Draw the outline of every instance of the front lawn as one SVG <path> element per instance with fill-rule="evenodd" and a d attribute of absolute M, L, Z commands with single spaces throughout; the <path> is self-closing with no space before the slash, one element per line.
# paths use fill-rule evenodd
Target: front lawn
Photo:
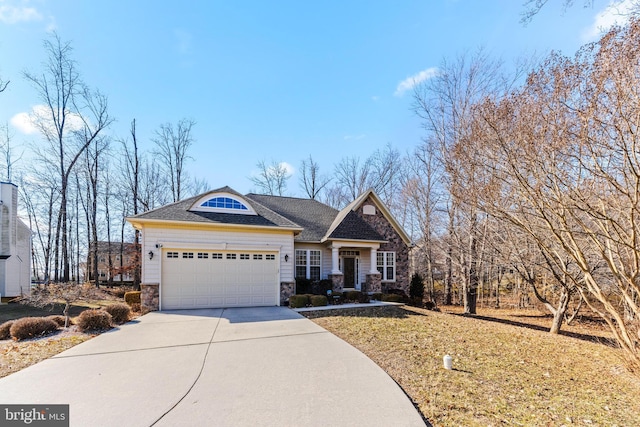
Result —
<path fill-rule="evenodd" d="M 522 316 L 519 312 L 479 309 L 479 318 L 466 317 L 453 313 L 442 313 L 407 307 L 392 307 L 380 309 L 368 308 L 341 311 L 301 313 L 362 351 L 393 377 L 411 398 L 426 418 L 435 426 L 495 426 L 499 425 L 534 426 L 586 425 L 627 426 L 638 425 L 640 410 L 640 380 L 627 371 L 621 354 L 604 336 L 604 331 L 600 325 L 581 324 L 569 328 L 568 335 L 555 336 L 538 329 L 545 324 L 545 315 Z M 449 371 L 442 368 L 445 353 L 453 356 L 453 370 Z"/>

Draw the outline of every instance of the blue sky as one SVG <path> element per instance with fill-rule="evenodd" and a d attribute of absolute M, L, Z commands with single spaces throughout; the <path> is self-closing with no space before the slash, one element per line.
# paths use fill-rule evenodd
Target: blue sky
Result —
<path fill-rule="evenodd" d="M 518 57 L 545 53 L 553 49 L 571 55 L 583 44 L 596 38 L 597 27 L 610 23 L 611 14 L 601 14 L 610 0 L 595 0 L 592 8 L 583 8 L 580 0 L 564 14 L 559 0 L 552 0 L 527 27 L 519 22 L 524 0 L 508 0 L 294 1 L 160 1 L 0 0 L 0 76 L 12 82 L 0 98 L 0 123 L 9 123 L 17 151 L 40 138 L 19 121 L 39 103 L 35 90 L 20 76 L 23 70 L 38 71 L 45 57 L 42 42 L 54 28 L 64 41 L 71 41 L 84 81 L 109 96 L 110 112 L 117 119 L 109 131 L 114 138 L 127 137 L 130 120 L 137 119 L 138 138 L 145 149 L 151 149 L 150 139 L 160 124 L 186 118 L 196 121 L 189 171 L 215 188 L 228 185 L 243 193 L 252 190 L 250 177 L 258 160 L 285 162 L 293 167 L 288 194 L 301 196 L 296 170 L 310 154 L 328 175 L 343 156 L 365 157 L 388 143 L 405 153 L 420 143 L 422 132 L 419 121 L 411 111 L 411 83 L 428 76 L 441 60 L 480 47 L 509 63 Z"/>

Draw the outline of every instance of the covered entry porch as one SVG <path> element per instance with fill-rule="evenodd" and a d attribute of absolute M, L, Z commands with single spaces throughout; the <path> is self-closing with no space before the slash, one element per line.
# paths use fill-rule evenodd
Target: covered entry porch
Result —
<path fill-rule="evenodd" d="M 334 291 L 341 292 L 351 290 L 356 290 L 369 293 L 374 293 L 381 292 L 381 275 L 377 268 L 378 252 L 381 242 L 332 241 L 328 247 L 331 251 L 331 270 L 328 277 L 332 282 Z"/>

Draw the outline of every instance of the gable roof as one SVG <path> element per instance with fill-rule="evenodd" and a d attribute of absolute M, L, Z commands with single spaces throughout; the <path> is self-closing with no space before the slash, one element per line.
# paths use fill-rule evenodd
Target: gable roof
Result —
<path fill-rule="evenodd" d="M 340 211 L 331 225 L 328 232 L 329 236 L 331 236 L 338 230 L 342 228 L 341 226 L 343 222 L 360 208 L 368 198 L 371 198 L 383 215 L 400 236 L 406 245 L 411 245 L 411 240 L 404 230 L 372 189 L 370 189 L 359 196 L 346 207 Z"/>
<path fill-rule="evenodd" d="M 341 211 L 335 209 L 316 200 L 251 193 L 243 196 L 226 186 L 127 218 L 134 225 L 149 222 L 188 222 L 215 225 L 235 225 L 239 226 L 279 228 L 297 232 L 294 239 L 299 242 L 319 243 L 329 240 L 356 240 L 372 242 L 386 242 L 387 240 L 361 217 L 355 212 L 370 197 L 407 245 L 410 241 L 409 238 L 374 192 L 369 190 L 361 195 Z M 252 215 L 196 210 L 195 203 L 202 199 L 220 193 L 226 193 L 244 200 L 250 204 L 256 214 Z"/>
<path fill-rule="evenodd" d="M 251 203 L 257 215 L 240 215 L 231 213 L 209 212 L 196 211 L 192 210 L 193 204 L 208 194 L 223 193 L 229 193 L 237 196 L 242 197 L 239 193 L 227 186 L 154 209 L 128 218 L 133 223 L 162 221 L 171 222 L 192 222 L 210 224 L 268 227 L 291 229 L 295 231 L 300 231 L 301 227 L 292 221 L 271 210 L 259 203 Z"/>

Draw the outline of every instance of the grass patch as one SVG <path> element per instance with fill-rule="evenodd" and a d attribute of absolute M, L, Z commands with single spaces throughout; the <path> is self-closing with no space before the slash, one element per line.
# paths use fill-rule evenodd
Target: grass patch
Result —
<path fill-rule="evenodd" d="M 4 341 L 0 342 L 0 378 L 4 377 L 55 355 L 91 338 L 91 335 L 83 334 L 74 334 L 72 335 L 55 336 L 43 339 L 19 342 L 9 341 Z"/>
<path fill-rule="evenodd" d="M 541 314 L 530 313 L 531 317 L 520 317 L 522 313 L 499 310 L 478 310 L 480 318 L 435 312 L 411 307 L 386 307 L 378 310 L 368 309 L 309 313 L 315 322 L 361 350 L 392 376 L 412 399 L 426 418 L 435 426 L 540 425 L 636 425 L 640 411 L 640 380 L 625 370 L 621 353 L 616 348 L 594 341 L 605 340 L 606 334 L 598 325 L 578 325 L 567 328 L 567 333 L 576 333 L 580 336 L 555 336 L 527 325 L 549 327 L 551 319 Z M 454 371 L 443 370 L 442 359 L 445 354 L 452 355 Z"/>

